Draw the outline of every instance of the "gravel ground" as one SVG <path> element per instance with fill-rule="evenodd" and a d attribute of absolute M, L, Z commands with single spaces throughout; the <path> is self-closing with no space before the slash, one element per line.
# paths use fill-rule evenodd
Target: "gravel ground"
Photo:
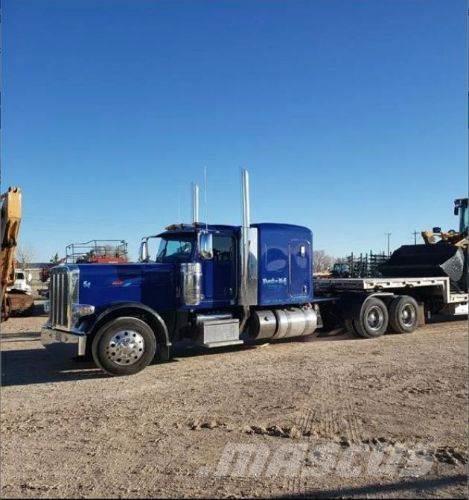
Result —
<path fill-rule="evenodd" d="M 411 335 L 389 335 L 371 341 L 344 336 L 320 338 L 307 342 L 286 342 L 205 352 L 193 349 L 179 350 L 172 362 L 153 365 L 132 377 L 108 378 L 93 366 L 50 355 L 40 344 L 38 333 L 44 318 L 12 318 L 2 326 L 1 451 L 1 497 L 42 497 L 265 496 L 288 497 L 302 496 L 441 497 L 467 497 L 466 472 L 468 457 L 468 336 L 466 320 L 427 325 Z"/>

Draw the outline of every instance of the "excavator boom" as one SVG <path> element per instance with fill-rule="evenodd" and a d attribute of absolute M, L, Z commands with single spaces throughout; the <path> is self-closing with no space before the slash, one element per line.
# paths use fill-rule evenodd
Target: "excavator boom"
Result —
<path fill-rule="evenodd" d="M 22 214 L 22 199 L 21 190 L 17 187 L 10 187 L 6 193 L 2 194 L 0 198 L 1 204 L 1 211 L 0 226 L 1 234 L 0 265 L 1 281 L 0 286 L 1 314 L 2 320 L 8 318 L 9 314 L 12 309 L 24 309 L 31 306 L 33 301 L 31 296 L 23 296 L 20 297 L 13 293 L 7 292 L 7 287 L 13 284 L 14 280 L 15 254 Z"/>

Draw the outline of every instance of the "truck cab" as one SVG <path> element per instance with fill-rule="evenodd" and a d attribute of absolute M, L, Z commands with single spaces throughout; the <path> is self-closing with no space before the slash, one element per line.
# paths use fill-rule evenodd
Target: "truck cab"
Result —
<path fill-rule="evenodd" d="M 140 252 L 140 261 L 147 264 L 169 264 L 174 269 L 187 274 L 199 267 L 202 277 L 199 295 L 192 300 L 187 295 L 187 283 L 186 288 L 186 296 L 181 303 L 181 307 L 194 305 L 199 308 L 228 307 L 236 304 L 237 296 L 239 264 L 239 242 L 240 228 L 235 226 L 191 224 L 175 224 L 167 227 L 165 231 L 155 236 L 145 237 L 142 241 Z M 153 239 L 157 239 L 157 246 L 153 245 L 154 253 L 149 250 L 149 244 Z M 175 299 L 180 295 L 181 291 L 175 286 Z"/>
<path fill-rule="evenodd" d="M 101 264 L 65 264 L 51 269 L 49 319 L 42 331 L 42 342 L 46 347 L 56 342 L 78 344 L 78 354 L 91 356 L 96 364 L 112 375 L 131 374 L 142 369 L 154 359 L 166 360 L 170 357 L 172 344 L 185 339 L 208 348 L 240 344 L 249 339 L 273 339 L 309 335 L 315 332 L 320 322 L 318 308 L 313 305 L 312 272 L 312 233 L 308 228 L 296 225 L 267 223 L 251 224 L 248 207 L 248 196 L 244 196 L 243 222 L 241 226 L 203 224 L 195 220 L 190 224 L 172 224 L 160 233 L 142 238 L 139 261 L 135 263 Z M 248 178 L 245 172 L 243 187 L 246 194 L 248 188 Z"/>

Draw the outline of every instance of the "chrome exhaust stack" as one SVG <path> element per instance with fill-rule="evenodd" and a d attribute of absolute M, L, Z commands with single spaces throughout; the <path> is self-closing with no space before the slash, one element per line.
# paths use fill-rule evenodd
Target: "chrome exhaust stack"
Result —
<path fill-rule="evenodd" d="M 257 260 L 257 228 L 251 228 L 250 202 L 249 181 L 249 174 L 247 170 L 243 168 L 242 173 L 242 222 L 240 244 L 240 277 L 239 304 L 244 306 L 257 305 L 257 283 L 258 279 Z"/>
<path fill-rule="evenodd" d="M 199 187 L 197 183 L 192 183 L 191 189 L 192 195 L 192 223 L 195 225 L 200 222 L 199 217 Z"/>
<path fill-rule="evenodd" d="M 247 170 L 243 168 L 242 173 L 242 202 L 243 218 L 242 222 L 243 228 L 249 228 L 251 223 L 250 218 L 250 201 L 249 178 L 249 174 Z"/>

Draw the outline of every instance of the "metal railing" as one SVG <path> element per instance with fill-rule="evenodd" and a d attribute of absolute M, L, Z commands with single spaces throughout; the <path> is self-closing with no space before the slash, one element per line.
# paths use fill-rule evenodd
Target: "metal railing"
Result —
<path fill-rule="evenodd" d="M 353 278 L 359 278 L 380 277 L 379 266 L 384 263 L 390 258 L 384 253 L 374 253 L 370 251 L 370 253 L 364 253 L 356 254 L 352 253 L 348 256 L 339 260 L 334 266 L 332 274 L 334 277 Z"/>
<path fill-rule="evenodd" d="M 126 261 L 128 257 L 127 242 L 123 240 L 89 240 L 91 241 L 80 243 L 73 243 L 68 245 L 65 250 L 67 263 L 80 263 L 117 260 L 120 261 Z"/>

